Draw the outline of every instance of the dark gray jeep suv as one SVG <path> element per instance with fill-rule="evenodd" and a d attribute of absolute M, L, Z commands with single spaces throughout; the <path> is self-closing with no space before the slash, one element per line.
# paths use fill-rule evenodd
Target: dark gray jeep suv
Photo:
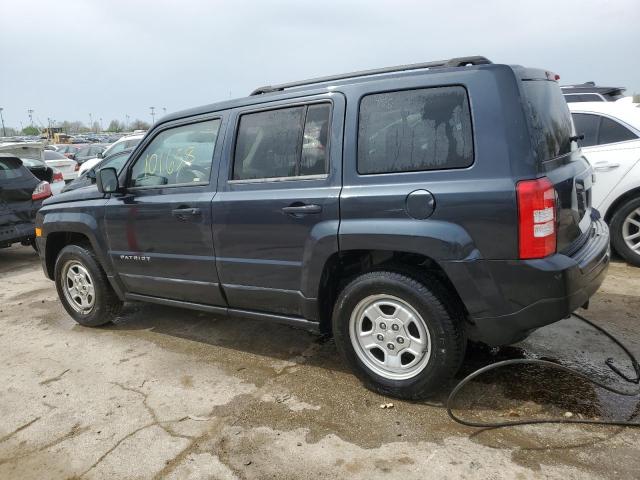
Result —
<path fill-rule="evenodd" d="M 48 199 L 37 218 L 39 250 L 46 275 L 56 282 L 61 301 L 71 316 L 82 325 L 97 326 L 115 319 L 124 300 L 144 301 L 263 321 L 278 321 L 333 333 L 340 354 L 366 384 L 381 393 L 407 398 L 422 398 L 440 386 L 460 368 L 468 338 L 496 345 L 516 342 L 538 327 L 560 320 L 587 302 L 603 281 L 609 262 L 608 229 L 591 205 L 592 169 L 580 152 L 568 109 L 553 72 L 495 64 L 480 56 L 359 72 L 260 88 L 246 98 L 209 105 L 169 115 L 153 127 L 131 155 L 121 172 L 106 167 L 98 173 L 97 184 Z"/>

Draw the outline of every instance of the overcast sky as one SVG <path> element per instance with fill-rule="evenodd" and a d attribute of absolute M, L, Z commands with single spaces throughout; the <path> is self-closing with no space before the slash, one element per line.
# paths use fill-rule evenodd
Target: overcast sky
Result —
<path fill-rule="evenodd" d="M 376 67 L 470 55 L 483 55 L 498 63 L 514 63 L 553 70 L 561 75 L 561 83 L 574 83 L 592 80 L 605 85 L 626 86 L 629 93 L 640 92 L 640 0 L 519 0 L 332 1 L 299 1 L 129 0 L 4 0 L 0 8 L 0 102 L 7 126 L 28 125 L 27 109 L 34 109 L 34 119 L 45 124 L 48 118 L 89 122 L 89 113 L 106 124 L 112 119 L 139 118 L 150 122 L 149 106 L 169 112 L 233 97 L 242 97 L 260 85 Z"/>

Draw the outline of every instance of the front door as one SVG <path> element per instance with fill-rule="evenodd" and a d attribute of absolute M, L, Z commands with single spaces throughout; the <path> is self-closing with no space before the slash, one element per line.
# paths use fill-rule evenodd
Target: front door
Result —
<path fill-rule="evenodd" d="M 224 305 L 215 264 L 215 254 L 211 229 L 212 201 L 215 195 L 219 150 L 216 145 L 222 121 L 219 117 L 193 123 L 172 125 L 164 128 L 152 138 L 128 166 L 126 172 L 126 192 L 122 195 L 115 195 L 107 201 L 105 217 L 109 246 L 109 254 L 121 279 L 130 293 L 210 305 Z"/>
<path fill-rule="evenodd" d="M 310 317 L 305 312 L 312 311 L 317 293 L 306 281 L 308 277 L 321 276 L 321 270 L 315 271 L 315 265 L 322 265 L 326 255 L 337 251 L 337 237 L 339 222 L 339 196 L 341 185 L 341 133 L 344 115 L 344 100 L 341 94 L 320 95 L 303 103 L 281 102 L 266 109 L 247 108 L 235 110 L 231 121 L 237 126 L 227 140 L 228 161 L 220 173 L 218 191 L 213 203 L 214 229 L 218 269 L 229 306 L 242 309 Z"/>

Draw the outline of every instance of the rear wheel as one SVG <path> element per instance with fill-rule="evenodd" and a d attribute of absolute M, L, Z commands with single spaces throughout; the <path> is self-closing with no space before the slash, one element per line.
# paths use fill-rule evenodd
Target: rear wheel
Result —
<path fill-rule="evenodd" d="M 93 251 L 88 246 L 80 245 L 68 245 L 62 249 L 56 261 L 55 270 L 55 282 L 59 297 L 69 315 L 77 322 L 82 325 L 95 327 L 108 323 L 116 318 L 122 307 L 122 303 L 113 290 Z"/>
<path fill-rule="evenodd" d="M 393 272 L 381 271 L 364 274 L 352 281 L 339 295 L 333 314 L 333 330 L 337 347 L 341 355 L 367 387 L 381 394 L 410 399 L 423 398 L 432 394 L 457 372 L 464 355 L 465 343 L 462 320 L 450 298 L 436 286 L 428 286 L 408 276 Z"/>
<path fill-rule="evenodd" d="M 621 205 L 612 218 L 610 226 L 612 242 L 616 252 L 628 262 L 636 266 L 640 266 L 640 198 L 634 198 Z"/>

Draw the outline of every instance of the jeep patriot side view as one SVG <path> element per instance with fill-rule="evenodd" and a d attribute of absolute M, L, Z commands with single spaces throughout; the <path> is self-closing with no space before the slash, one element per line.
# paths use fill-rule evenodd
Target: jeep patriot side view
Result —
<path fill-rule="evenodd" d="M 95 326 L 114 320 L 125 300 L 144 301 L 266 321 L 273 320 L 333 333 L 340 354 L 367 386 L 384 394 L 416 399 L 430 394 L 459 369 L 468 338 L 499 346 L 520 340 L 538 327 L 560 320 L 587 302 L 603 281 L 609 262 L 609 230 L 591 205 L 592 170 L 578 148 L 569 112 L 554 74 L 543 70 L 495 64 L 481 56 L 367 71 L 261 88 L 248 97 L 170 114 L 155 125 L 136 148 L 119 174 L 112 167 L 100 170 L 96 184 L 47 199 L 37 218 L 39 251 L 46 276 L 55 281 L 60 299 L 69 314 L 82 325 Z"/>

